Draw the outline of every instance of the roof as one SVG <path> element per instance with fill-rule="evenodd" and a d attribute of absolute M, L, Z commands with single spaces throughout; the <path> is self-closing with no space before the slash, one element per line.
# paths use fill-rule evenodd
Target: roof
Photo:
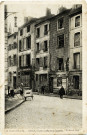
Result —
<path fill-rule="evenodd" d="M 48 20 L 54 16 L 56 15 L 52 14 L 48 16 L 44 16 L 37 19 L 36 22 L 35 26 L 37 26 L 42 23 Z"/>
<path fill-rule="evenodd" d="M 62 15 L 66 14 L 66 13 L 70 14 L 68 13 L 72 10 L 71 9 L 67 9 L 54 16 L 49 19 L 55 19 L 53 18 L 60 17 Z"/>
<path fill-rule="evenodd" d="M 25 27 L 29 24 L 30 24 L 34 23 L 37 19 L 38 18 L 33 18 L 27 22 L 21 26 L 20 25 L 19 30 Z"/>
<path fill-rule="evenodd" d="M 70 17 L 80 13 L 82 13 L 82 7 L 82 6 L 75 9 L 72 8 L 69 15 Z"/>

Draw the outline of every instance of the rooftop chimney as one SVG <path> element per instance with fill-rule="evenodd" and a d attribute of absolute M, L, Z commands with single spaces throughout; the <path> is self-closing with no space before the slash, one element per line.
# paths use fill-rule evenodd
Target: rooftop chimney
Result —
<path fill-rule="evenodd" d="M 50 16 L 51 14 L 51 9 L 47 8 L 46 11 L 46 16 Z"/>

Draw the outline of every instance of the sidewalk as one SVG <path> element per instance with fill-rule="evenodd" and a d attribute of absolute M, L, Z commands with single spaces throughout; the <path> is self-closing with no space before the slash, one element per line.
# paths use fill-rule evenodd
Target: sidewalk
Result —
<path fill-rule="evenodd" d="M 6 113 L 14 109 L 20 105 L 24 102 L 24 99 L 19 95 L 21 94 L 17 94 L 13 97 L 6 97 L 5 100 L 5 113 Z"/>
<path fill-rule="evenodd" d="M 73 95 L 73 96 L 64 95 L 63 97 L 66 98 L 73 99 L 82 100 L 82 96 Z M 44 93 L 44 96 L 59 97 L 61 97 L 57 94 L 49 93 Z M 39 95 L 43 95 L 43 94 L 37 92 L 33 92 L 34 94 Z"/>

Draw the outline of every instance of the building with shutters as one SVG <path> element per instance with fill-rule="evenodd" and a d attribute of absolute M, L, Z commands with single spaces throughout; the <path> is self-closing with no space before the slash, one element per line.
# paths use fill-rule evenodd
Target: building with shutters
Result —
<path fill-rule="evenodd" d="M 70 23 L 70 27 L 69 31 L 70 35 L 70 43 L 69 41 L 70 47 L 70 55 L 69 70 L 69 90 L 73 90 L 75 93 L 79 93 L 80 92 L 81 94 L 82 86 L 82 6 L 80 5 L 76 5 L 71 11 L 69 17 L 70 15 L 70 20 L 69 18 Z"/>
<path fill-rule="evenodd" d="M 50 19 L 53 15 L 50 14 L 50 15 L 40 18 L 39 17 L 39 22 L 37 22 L 35 26 L 36 34 L 35 50 L 35 56 L 36 60 L 35 69 L 35 86 L 37 91 L 41 91 L 41 87 L 44 86 L 45 88 L 45 92 L 49 92 L 50 91 L 49 86 L 49 80 L 50 64 L 50 49 L 49 51 L 50 43 Z"/>
<path fill-rule="evenodd" d="M 16 86 L 17 82 L 17 67 L 18 63 L 17 58 L 18 60 L 18 54 L 17 49 L 18 51 L 17 47 L 18 49 L 18 42 L 17 44 L 18 40 L 18 32 L 14 32 L 14 33 L 9 35 L 8 38 L 8 86 L 12 89 L 16 89 L 17 85 Z"/>
<path fill-rule="evenodd" d="M 35 27 L 34 27 L 36 19 L 34 18 L 32 18 L 22 26 L 19 28 L 18 33 L 18 84 L 17 84 L 19 87 L 22 82 L 24 87 L 30 87 L 31 89 L 32 85 L 35 86 L 32 83 L 32 76 L 33 78 L 32 71 L 32 67 L 34 66 L 35 52 L 34 43 L 35 45 Z"/>
<path fill-rule="evenodd" d="M 69 15 L 70 9 L 67 9 L 63 8 L 65 9 L 60 12 L 55 16 L 50 19 L 50 49 L 49 47 L 50 55 L 51 55 L 50 58 L 50 78 L 49 76 L 50 82 L 50 89 L 53 89 L 53 93 L 58 93 L 58 91 L 62 85 L 64 87 L 67 92 L 68 86 L 68 81 L 69 65 Z"/>

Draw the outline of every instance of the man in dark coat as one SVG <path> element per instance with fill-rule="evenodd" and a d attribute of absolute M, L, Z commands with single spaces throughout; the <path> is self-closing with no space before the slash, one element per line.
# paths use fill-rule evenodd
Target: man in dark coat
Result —
<path fill-rule="evenodd" d="M 63 99 L 63 95 L 65 95 L 65 91 L 63 87 L 63 85 L 59 91 L 60 98 Z"/>

